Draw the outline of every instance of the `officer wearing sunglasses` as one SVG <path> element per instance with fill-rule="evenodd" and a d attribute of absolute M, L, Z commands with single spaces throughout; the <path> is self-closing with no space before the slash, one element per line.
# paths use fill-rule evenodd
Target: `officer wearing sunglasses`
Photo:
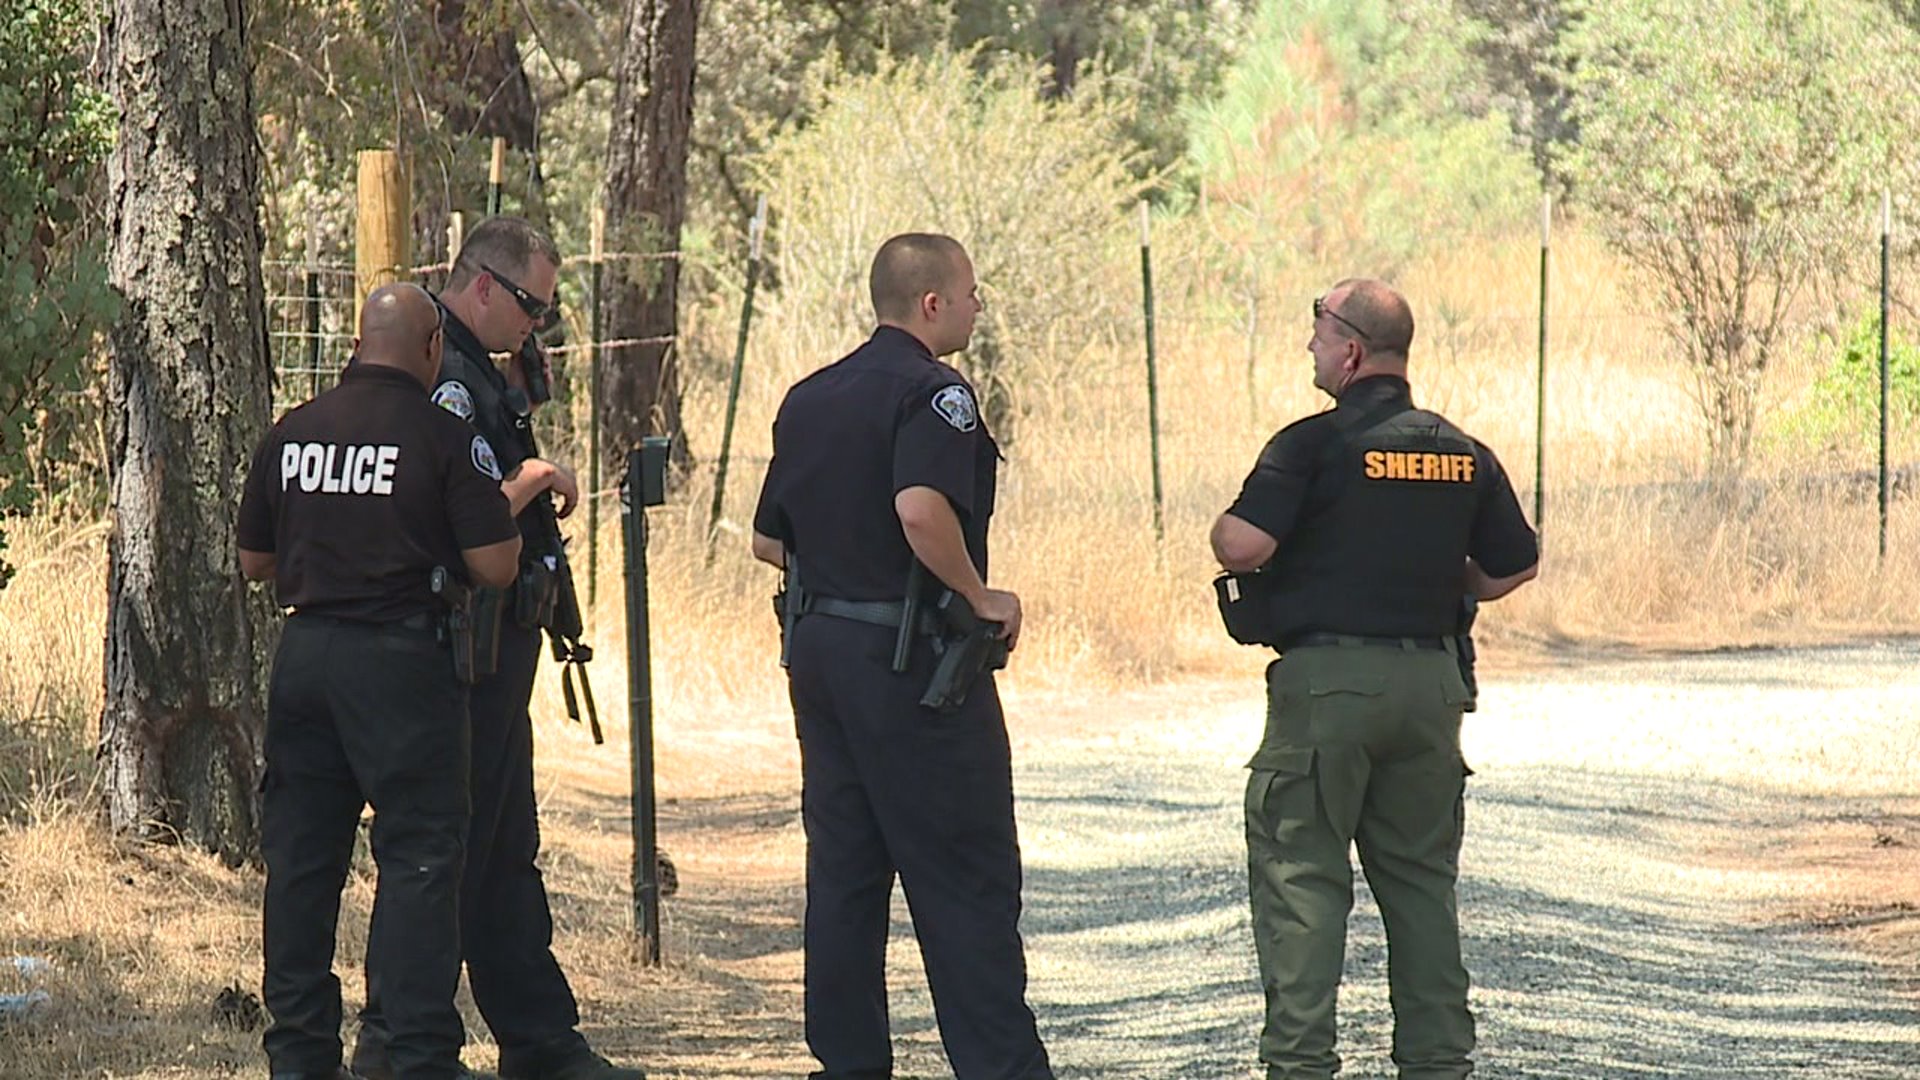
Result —
<path fill-rule="evenodd" d="M 1338 1069 L 1335 1011 L 1352 890 L 1351 844 L 1357 851 L 1389 933 L 1394 1061 L 1402 1077 L 1461 1080 L 1471 1072 L 1475 1035 L 1460 952 L 1456 897 L 1465 776 L 1459 730 L 1469 695 L 1460 658 L 1462 596 L 1496 600 L 1536 575 L 1538 544 L 1495 454 L 1442 416 L 1415 406 L 1406 374 L 1415 321 L 1404 297 L 1380 281 L 1349 279 L 1312 304 L 1313 383 L 1337 404 L 1284 428 L 1268 442 L 1235 501 L 1212 528 L 1212 550 L 1260 615 L 1263 640 L 1281 654 L 1267 669 L 1268 729 L 1251 762 L 1245 805 L 1253 928 L 1267 1007 L 1258 1053 L 1269 1080 L 1332 1077 Z"/>
<path fill-rule="evenodd" d="M 535 499 L 552 496 L 557 516 L 567 517 L 580 498 L 574 476 L 563 466 L 529 455 L 514 426 L 524 421 L 529 407 L 527 372 L 516 362 L 502 373 L 491 356 L 519 354 L 538 324 L 551 315 L 560 258 L 554 242 L 521 218 L 493 217 L 469 231 L 438 300 L 445 313 L 444 367 L 433 393 L 434 403 L 470 422 L 497 457 L 504 492 L 526 541 L 514 587 L 480 593 L 475 636 L 497 627 L 494 648 L 477 647 L 476 670 L 494 663 L 471 687 L 471 825 L 461 886 L 461 944 L 473 997 L 499 1048 L 500 1075 L 507 1080 L 645 1080 L 641 1070 L 614 1066 L 592 1050 L 580 1033 L 576 999 L 550 948 L 554 922 L 537 861 L 539 838 L 533 790 L 533 747 L 529 704 L 540 651 L 540 628 L 523 620 L 518 595 L 538 574 L 537 561 L 548 543 L 523 512 Z M 369 964 L 367 1001 L 352 1063 L 355 1072 L 370 1080 L 394 1076 L 386 1046 L 391 974 Z"/>

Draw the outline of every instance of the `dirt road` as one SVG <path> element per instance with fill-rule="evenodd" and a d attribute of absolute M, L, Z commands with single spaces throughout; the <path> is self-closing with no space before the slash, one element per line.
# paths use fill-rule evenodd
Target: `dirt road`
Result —
<path fill-rule="evenodd" d="M 1875 924 L 1913 920 L 1920 883 L 1908 876 L 1906 896 L 1866 904 L 1829 854 L 1855 866 L 1878 846 L 1895 855 L 1919 837 L 1887 823 L 1920 789 L 1920 644 L 1549 662 L 1527 673 L 1490 675 L 1480 711 L 1467 719 L 1470 784 L 1462 898 L 1468 959 L 1481 1026 L 1481 1076 L 1520 1080 L 1646 1078 L 1905 1080 L 1920 1076 L 1920 1011 L 1896 969 L 1874 963 L 1858 935 L 1815 926 L 1815 916 L 1841 911 Z M 1252 660 L 1246 684 L 1172 688 L 1090 703 L 1033 697 L 1011 703 L 1024 852 L 1032 998 L 1062 1078 L 1251 1078 L 1259 1000 L 1245 911 L 1240 768 L 1262 725 Z M 711 1047 L 686 1046 L 683 1076 L 803 1074 L 796 1003 L 798 827 L 791 794 L 674 807 L 665 829 L 756 838 L 755 875 L 702 885 L 699 857 L 688 868 L 681 944 L 712 961 L 742 1017 L 739 1072 Z M 1347 1077 L 1391 1077 L 1383 931 L 1363 886 L 1354 919 L 1341 1013 Z M 893 1005 L 902 1076 L 947 1076 L 902 905 L 896 902 Z M 769 1041 L 792 1049 L 770 1058 L 744 1048 Z"/>

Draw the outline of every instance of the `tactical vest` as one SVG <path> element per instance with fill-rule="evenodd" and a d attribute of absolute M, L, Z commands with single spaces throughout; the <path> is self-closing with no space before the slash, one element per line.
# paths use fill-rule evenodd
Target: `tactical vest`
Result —
<path fill-rule="evenodd" d="M 472 333 L 450 313 L 446 313 L 442 369 L 434 393 L 436 402 L 450 408 L 445 400 L 447 384 L 457 382 L 464 389 L 471 412 L 467 419 L 491 446 L 503 473 L 512 473 L 528 456 L 515 430 L 516 417 L 507 400 L 508 384 Z"/>
<path fill-rule="evenodd" d="M 1272 604 L 1280 644 L 1306 632 L 1324 632 L 1377 636 L 1438 636 L 1456 633 L 1472 526 L 1491 477 L 1483 475 L 1484 460 L 1469 437 L 1436 413 L 1386 403 L 1356 415 L 1329 417 L 1338 429 L 1323 449 L 1298 524 L 1282 542 L 1273 561 Z"/>

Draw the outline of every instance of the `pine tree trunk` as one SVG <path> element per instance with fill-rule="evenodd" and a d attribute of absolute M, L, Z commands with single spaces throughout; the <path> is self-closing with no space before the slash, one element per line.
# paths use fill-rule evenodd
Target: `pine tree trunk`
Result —
<path fill-rule="evenodd" d="M 242 586 L 235 551 L 236 507 L 245 471 L 269 412 L 269 366 L 260 261 L 263 239 L 258 216 L 258 156 L 243 0 L 114 0 L 107 35 L 107 71 L 121 126 L 109 169 L 113 240 L 109 275 L 125 303 L 112 335 L 108 419 L 113 508 L 101 745 L 110 819 L 116 828 L 152 838 L 180 838 L 239 862 L 257 850 L 263 668 L 270 609 Z"/>
<path fill-rule="evenodd" d="M 686 211 L 686 167 L 691 126 L 698 0 L 628 0 L 609 137 L 606 203 L 610 250 L 621 252 L 677 252 Z M 677 334 L 678 258 L 670 257 L 609 265 L 603 334 L 608 340 L 641 342 L 607 349 L 602 363 L 597 405 L 600 415 L 603 477 L 622 477 L 628 452 L 646 434 L 669 434 L 675 439 L 675 461 L 685 463 Z"/>

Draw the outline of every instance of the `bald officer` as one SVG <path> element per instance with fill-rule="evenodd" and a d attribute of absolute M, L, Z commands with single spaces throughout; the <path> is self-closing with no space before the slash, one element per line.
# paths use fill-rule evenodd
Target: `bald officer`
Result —
<path fill-rule="evenodd" d="M 788 642 L 790 688 L 801 752 L 807 859 L 804 1003 L 807 1044 L 822 1066 L 813 1080 L 882 1080 L 893 1075 L 885 977 L 889 900 L 897 874 L 913 915 L 943 1043 L 957 1080 L 1050 1080 L 1052 1071 L 1025 998 L 1026 972 L 1019 928 L 1021 878 L 1006 727 L 990 672 L 980 676 L 950 713 L 920 703 L 936 665 L 933 643 L 910 623 L 902 665 L 893 664 L 916 558 L 924 568 L 923 611 L 941 586 L 963 599 L 1012 645 L 1020 632 L 1021 608 L 1016 594 L 988 587 L 988 525 L 994 509 L 998 453 L 964 377 L 939 359 L 966 347 L 981 307 L 971 261 L 956 240 L 933 234 L 904 234 L 884 242 L 871 267 L 870 290 L 879 327 L 862 347 L 792 387 L 776 415 L 773 456 L 754 517 L 753 553 L 778 567 L 792 557 L 808 597 Z"/>
<path fill-rule="evenodd" d="M 1349 279 L 1313 304 L 1313 383 L 1338 404 L 1281 430 L 1266 446 L 1237 499 L 1212 528 L 1212 550 L 1230 572 L 1264 571 L 1257 587 L 1280 658 L 1268 667 L 1269 723 L 1251 772 L 1245 803 L 1252 917 L 1268 1012 L 1259 1047 L 1268 1080 L 1326 1080 L 1337 1071 L 1335 1007 L 1353 887 L 1348 847 L 1355 844 L 1388 932 L 1394 1059 L 1402 1080 L 1459 1080 L 1469 1075 L 1475 1039 L 1459 942 L 1455 889 L 1463 825 L 1462 710 L 1468 696 L 1456 650 L 1462 598 L 1497 599 L 1535 576 L 1539 549 L 1495 454 L 1438 414 L 1414 407 L 1406 374 L 1415 323 L 1406 301 L 1384 282 Z"/>
<path fill-rule="evenodd" d="M 374 940 L 390 955 L 368 957 L 393 973 L 388 1000 L 394 1065 L 400 1077 L 434 1079 L 469 1076 L 458 1061 L 465 1034 L 453 1001 L 459 973 L 458 891 L 469 812 L 467 688 L 458 679 L 431 573 L 441 566 L 469 584 L 503 586 L 515 576 L 520 543 L 491 446 L 466 423 L 434 405 L 428 394 L 441 366 L 440 314 L 431 297 L 417 286 L 397 283 L 373 292 L 362 313 L 357 355 L 337 387 L 289 413 L 271 430 L 256 454 L 244 491 L 238 530 L 241 570 L 251 580 L 273 580 L 278 604 L 291 609 L 275 659 L 268 708 L 262 846 L 267 868 L 263 918 L 264 998 L 274 1020 L 263 1039 L 275 1080 L 343 1077 L 340 986 L 332 971 L 339 900 L 364 803 L 375 809 L 370 843 L 379 872 Z"/>

